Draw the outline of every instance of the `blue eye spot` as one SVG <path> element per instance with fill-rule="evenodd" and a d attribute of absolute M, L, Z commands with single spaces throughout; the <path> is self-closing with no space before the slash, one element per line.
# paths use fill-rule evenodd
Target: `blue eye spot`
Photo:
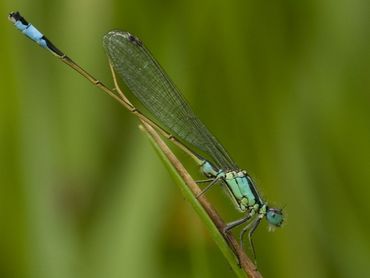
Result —
<path fill-rule="evenodd" d="M 274 226 L 278 226 L 277 227 L 281 226 L 284 220 L 284 218 L 282 212 L 282 211 L 275 209 L 269 209 L 266 214 L 266 216 L 268 223 Z"/>

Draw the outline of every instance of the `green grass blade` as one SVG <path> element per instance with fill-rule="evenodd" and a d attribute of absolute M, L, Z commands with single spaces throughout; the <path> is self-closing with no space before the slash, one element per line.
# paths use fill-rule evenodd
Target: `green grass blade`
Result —
<path fill-rule="evenodd" d="M 143 122 L 141 128 L 149 138 L 155 149 L 173 177 L 175 178 L 177 184 L 186 200 L 189 201 L 207 228 L 207 229 L 218 246 L 233 270 L 238 277 L 262 277 L 261 275 L 234 238 L 230 235 L 225 240 L 222 231 L 225 224 L 205 198 L 203 196 L 197 199 L 195 195 L 202 191 L 200 189 L 185 168 L 152 127 Z"/>

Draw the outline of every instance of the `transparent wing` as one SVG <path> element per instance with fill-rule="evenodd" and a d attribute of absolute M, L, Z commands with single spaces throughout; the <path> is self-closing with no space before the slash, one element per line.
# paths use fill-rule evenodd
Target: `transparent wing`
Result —
<path fill-rule="evenodd" d="M 112 31 L 104 36 L 103 44 L 110 60 L 115 70 L 135 96 L 163 127 L 179 138 L 207 153 L 213 159 L 217 166 L 223 169 L 236 169 L 237 167 L 224 148 L 208 130 L 204 124 L 198 119 L 180 92 L 148 50 L 139 39 L 127 32 L 119 31 Z"/>

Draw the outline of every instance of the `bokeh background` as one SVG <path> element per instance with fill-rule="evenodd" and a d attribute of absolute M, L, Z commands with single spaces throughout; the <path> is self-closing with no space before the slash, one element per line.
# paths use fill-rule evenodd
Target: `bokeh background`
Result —
<path fill-rule="evenodd" d="M 1 0 L 0 5 L 1 17 L 0 78 L 0 277 L 72 278 L 89 277 L 230 277 L 234 275 L 190 205 L 186 202 L 147 139 L 137 128 L 138 121 L 114 101 L 46 52 L 21 35 L 6 19 L 9 11 L 18 10 L 63 50 L 110 87 L 112 82 L 101 38 L 109 30 L 118 28 L 131 31 L 143 40 L 186 96 L 196 112 L 230 152 L 233 158 L 254 177 L 263 196 L 272 204 L 285 207 L 287 221 L 282 229 L 269 234 L 265 222 L 258 230 L 255 237 L 259 268 L 265 277 L 370 277 L 370 105 L 370 49 L 369 0 L 306 1 L 192 1 L 113 1 L 89 1 L 85 0 L 43 1 Z M 226 222 L 241 217 L 221 189 L 217 188 L 207 195 Z M 179 154 L 195 177 L 201 177 L 193 163 Z"/>

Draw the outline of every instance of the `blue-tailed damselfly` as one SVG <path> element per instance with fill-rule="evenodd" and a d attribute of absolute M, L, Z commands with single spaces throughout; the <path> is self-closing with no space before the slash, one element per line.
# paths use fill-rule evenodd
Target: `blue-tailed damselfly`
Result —
<path fill-rule="evenodd" d="M 194 113 L 182 95 L 159 64 L 139 39 L 128 32 L 118 31 L 111 31 L 104 36 L 103 44 L 111 65 L 138 100 L 154 117 L 155 123 L 133 106 L 119 89 L 117 94 L 95 78 L 57 48 L 40 32 L 31 24 L 26 21 L 18 12 L 13 12 L 8 17 L 20 31 L 44 48 L 48 50 L 95 85 L 116 99 L 130 111 L 157 130 L 168 139 L 172 141 L 194 159 L 199 165 L 209 184 L 205 188 L 201 194 L 217 183 L 221 183 L 228 190 L 229 194 L 239 209 L 246 214 L 243 218 L 227 224 L 224 230 L 226 232 L 244 223 L 248 223 L 239 234 L 242 245 L 244 235 L 248 230 L 248 238 L 255 257 L 255 251 L 252 236 L 261 221 L 265 217 L 270 225 L 277 227 L 281 226 L 284 220 L 282 210 L 269 207 L 259 194 L 252 179 L 245 170 L 241 170 L 231 158 L 224 148 L 209 131 Z M 207 155 L 212 159 L 206 159 L 185 144 L 195 147 Z"/>

